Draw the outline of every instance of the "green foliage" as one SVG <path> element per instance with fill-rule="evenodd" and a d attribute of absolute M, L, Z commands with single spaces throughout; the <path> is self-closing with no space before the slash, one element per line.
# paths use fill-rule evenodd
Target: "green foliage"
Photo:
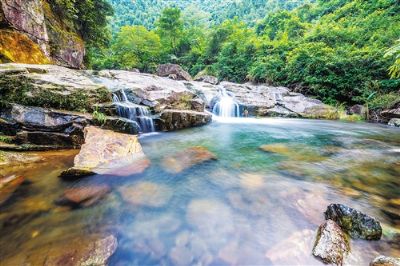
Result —
<path fill-rule="evenodd" d="M 161 54 L 161 50 L 162 48 L 159 36 L 153 32 L 149 31 L 144 26 L 124 26 L 118 34 L 115 42 L 112 47 L 112 49 L 115 53 L 115 60 L 118 67 L 124 69 L 138 68 L 143 71 L 150 71 L 154 70 Z"/>
<path fill-rule="evenodd" d="M 105 114 L 99 111 L 97 110 L 99 109 L 95 109 L 92 115 L 95 123 L 96 123 L 96 124 L 101 126 L 105 124 L 107 120 L 107 118 Z"/>
<path fill-rule="evenodd" d="M 48 0 L 52 7 L 52 8 L 65 23 L 79 32 L 86 44 L 91 47 L 96 47 L 96 48 L 105 46 L 108 42 L 110 38 L 110 32 L 107 27 L 108 23 L 107 17 L 113 15 L 113 8 L 107 0 L 87 0 L 83 1 L 75 0 Z"/>
<path fill-rule="evenodd" d="M 400 6 L 397 0 L 333 0 L 327 1 L 231 0 L 227 1 L 195 0 L 174 1 L 172 7 L 169 1 L 153 0 L 109 0 L 117 11 L 113 20 L 118 25 L 132 25 L 139 24 L 145 27 L 123 27 L 115 36 L 112 49 L 90 51 L 98 61 L 97 68 L 128 68 L 137 67 L 145 71 L 151 71 L 158 63 L 179 63 L 193 75 L 205 70 L 223 80 L 242 82 L 248 81 L 265 82 L 276 85 L 285 85 L 305 94 L 312 95 L 330 104 L 336 105 L 340 103 L 352 104 L 369 102 L 368 96 L 375 92 L 380 97 L 398 94 L 400 86 L 400 41 L 396 44 L 400 34 Z"/>
<path fill-rule="evenodd" d="M 0 131 L 0 142 L 6 143 L 9 144 L 13 143 L 13 138 L 9 136 L 2 135 Z"/>
<path fill-rule="evenodd" d="M 396 103 L 400 102 L 400 94 L 395 92 L 393 92 L 386 94 L 382 94 L 375 97 L 368 103 L 370 109 L 385 109 L 393 107 Z"/>

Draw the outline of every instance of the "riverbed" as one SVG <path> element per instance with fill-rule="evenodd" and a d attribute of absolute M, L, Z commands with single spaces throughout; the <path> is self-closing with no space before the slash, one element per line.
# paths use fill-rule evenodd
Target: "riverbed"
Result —
<path fill-rule="evenodd" d="M 311 253 L 318 227 L 324 220 L 324 212 L 330 203 L 342 203 L 377 218 L 383 227 L 383 238 L 378 241 L 351 240 L 351 252 L 345 262 L 349 265 L 366 265 L 378 255 L 400 257 L 399 237 L 400 231 L 400 130 L 375 124 L 293 119 L 242 119 L 236 118 L 213 122 L 208 126 L 167 133 L 159 133 L 141 136 L 140 141 L 151 165 L 144 173 L 127 177 L 93 176 L 72 182 L 63 181 L 57 176 L 72 165 L 76 150 L 30 153 L 42 159 L 33 163 L 2 167 L 0 175 L 15 174 L 25 176 L 25 182 L 0 209 L 0 265 L 8 265 L 27 257 L 30 262 L 37 262 L 46 254 L 45 246 L 95 234 L 113 234 L 118 240 L 117 250 L 108 262 L 112 265 L 323 265 Z M 83 208 L 72 208 L 56 204 L 64 189 L 91 185 L 106 184 L 111 187 L 111 192 L 94 206 Z M 167 158 L 188 148 L 202 146 L 218 158 L 181 171 L 171 171 Z"/>

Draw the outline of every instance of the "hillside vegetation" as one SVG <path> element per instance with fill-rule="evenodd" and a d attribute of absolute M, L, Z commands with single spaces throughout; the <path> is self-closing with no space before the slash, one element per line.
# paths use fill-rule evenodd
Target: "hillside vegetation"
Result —
<path fill-rule="evenodd" d="M 181 63 L 193 76 L 200 72 L 215 75 L 221 79 L 237 82 L 254 81 L 287 86 L 308 95 L 312 95 L 330 104 L 349 104 L 373 101 L 372 106 L 388 105 L 399 100 L 399 50 L 397 41 L 400 37 L 400 6 L 397 0 L 341 0 L 319 1 L 304 4 L 292 10 L 300 2 L 268 1 L 273 7 L 274 12 L 268 12 L 266 4 L 259 8 L 263 0 L 247 1 L 141 1 L 130 3 L 137 8 L 123 14 L 137 19 L 132 21 L 116 16 L 122 24 L 139 24 L 143 9 L 152 14 L 142 21 L 144 25 L 123 26 L 113 40 L 110 49 L 93 51 L 93 68 L 111 68 L 126 69 L 137 68 L 151 73 L 159 63 Z M 193 2 L 204 9 L 187 15 L 186 10 Z M 112 0 L 117 13 L 124 1 Z M 164 8 L 159 15 L 158 10 L 171 3 L 178 7 Z M 232 13 L 235 5 L 245 6 Z M 257 20 L 263 13 L 267 15 L 261 20 Z M 211 10 L 219 10 L 212 13 L 206 13 Z"/>

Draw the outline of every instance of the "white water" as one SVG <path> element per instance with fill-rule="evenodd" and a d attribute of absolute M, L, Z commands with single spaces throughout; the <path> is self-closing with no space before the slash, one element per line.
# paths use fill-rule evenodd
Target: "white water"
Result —
<path fill-rule="evenodd" d="M 122 88 L 120 91 L 120 96 L 113 92 L 113 102 L 116 104 L 118 113 L 119 116 L 135 121 L 139 124 L 141 132 L 145 133 L 150 132 L 154 132 L 155 130 L 153 119 L 149 116 L 151 115 L 147 107 L 141 106 L 130 102 L 126 95 L 124 90 Z"/>
<path fill-rule="evenodd" d="M 220 96 L 219 100 L 215 105 L 213 109 L 213 113 L 218 116 L 226 118 L 231 117 L 238 117 L 240 116 L 239 105 L 231 95 L 229 95 L 224 87 L 220 87 Z"/>

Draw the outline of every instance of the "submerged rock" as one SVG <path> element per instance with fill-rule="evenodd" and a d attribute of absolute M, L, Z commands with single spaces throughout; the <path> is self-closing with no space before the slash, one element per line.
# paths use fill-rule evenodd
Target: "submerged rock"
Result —
<path fill-rule="evenodd" d="M 3 261 L 7 265 L 34 265 L 57 266 L 76 266 L 80 265 L 103 266 L 108 264 L 109 258 L 113 255 L 116 250 L 118 245 L 117 238 L 113 235 L 104 236 L 102 235 L 92 235 L 86 236 L 82 235 L 82 236 L 69 239 L 65 239 L 38 247 Z"/>
<path fill-rule="evenodd" d="M 331 264 L 342 265 L 343 263 L 344 256 L 349 252 L 350 248 L 345 235 L 340 228 L 333 220 L 328 220 L 319 227 L 317 236 L 315 244 L 313 250 L 313 255 L 321 259 L 323 262 Z"/>
<path fill-rule="evenodd" d="M 0 205 L 7 201 L 18 188 L 23 182 L 25 177 L 14 175 L 11 176 L 6 177 L 2 178 L 0 175 Z"/>
<path fill-rule="evenodd" d="M 164 168 L 167 172 L 174 173 L 179 173 L 195 165 L 208 161 L 213 160 L 217 160 L 217 157 L 207 149 L 205 147 L 198 146 L 192 147 L 179 152 L 174 155 L 167 157 L 163 159 L 162 164 Z"/>
<path fill-rule="evenodd" d="M 125 187 L 121 187 L 119 190 L 124 200 L 134 205 L 139 205 L 153 207 L 161 207 L 167 204 L 172 196 L 172 192 L 170 188 L 164 185 L 148 182 L 140 182 L 133 186 Z"/>
<path fill-rule="evenodd" d="M 89 185 L 89 186 L 70 188 L 65 190 L 62 197 L 58 202 L 63 205 L 81 206 L 86 207 L 93 205 L 99 201 L 104 197 L 110 192 L 110 187 L 107 185 Z"/>
<path fill-rule="evenodd" d="M 385 256 L 377 256 L 370 264 L 370 266 L 400 266 L 400 258 L 389 257 Z"/>
<path fill-rule="evenodd" d="M 374 218 L 360 212 L 356 210 L 341 204 L 330 204 L 325 212 L 325 218 L 330 219 L 334 221 L 345 231 L 353 238 L 359 238 L 369 240 L 380 240 L 382 233 L 382 229 L 380 223 Z"/>
<path fill-rule="evenodd" d="M 178 65 L 174 64 L 162 64 L 158 66 L 157 71 L 157 75 L 163 77 L 168 77 L 175 80 L 184 80 L 188 81 L 192 80 L 192 78 L 189 73 L 182 69 L 182 67 Z"/>
<path fill-rule="evenodd" d="M 185 110 L 165 110 L 160 114 L 160 118 L 158 122 L 158 126 L 159 130 L 164 131 L 172 131 L 177 130 L 194 127 L 203 126 L 212 122 L 212 115 L 208 113 Z"/>
<path fill-rule="evenodd" d="M 85 143 L 82 147 L 80 153 L 74 158 L 74 167 L 65 171 L 61 175 L 61 177 L 66 178 L 76 178 L 76 177 L 94 174 L 123 175 L 137 174 L 142 172 L 149 166 L 149 162 L 146 158 L 138 141 L 137 136 L 124 134 L 102 129 L 91 126 L 85 128 Z"/>

